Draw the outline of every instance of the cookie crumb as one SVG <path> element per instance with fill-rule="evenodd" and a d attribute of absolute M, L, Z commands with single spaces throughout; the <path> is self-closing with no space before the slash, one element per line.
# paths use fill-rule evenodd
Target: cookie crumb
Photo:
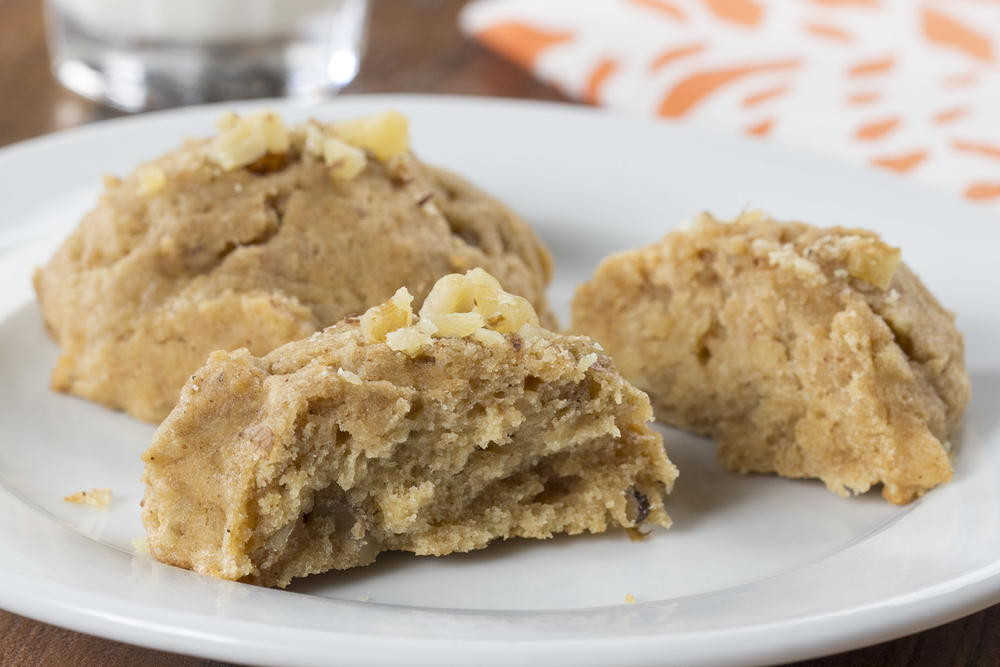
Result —
<path fill-rule="evenodd" d="M 110 504 L 112 496 L 111 490 L 107 488 L 95 488 L 88 491 L 80 491 L 64 497 L 64 501 L 77 504 L 84 504 L 105 510 Z"/>
<path fill-rule="evenodd" d="M 637 601 L 636 600 L 635 596 L 629 593 L 624 596 L 624 599 L 625 603 L 629 604 L 633 604 Z"/>

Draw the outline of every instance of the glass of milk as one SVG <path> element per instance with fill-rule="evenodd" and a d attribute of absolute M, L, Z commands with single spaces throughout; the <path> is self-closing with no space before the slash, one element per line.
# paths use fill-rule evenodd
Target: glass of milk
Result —
<path fill-rule="evenodd" d="M 350 82 L 358 71 L 366 35 L 368 7 L 367 0 L 46 0 L 48 43 L 54 73 L 64 86 L 86 97 L 125 110 L 134 111 L 232 99 L 329 94 Z"/>

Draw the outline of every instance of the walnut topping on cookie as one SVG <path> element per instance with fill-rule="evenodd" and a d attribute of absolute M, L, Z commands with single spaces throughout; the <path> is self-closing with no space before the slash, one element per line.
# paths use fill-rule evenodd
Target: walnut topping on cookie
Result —
<path fill-rule="evenodd" d="M 322 125 L 314 121 L 310 121 L 306 126 L 304 144 L 303 148 L 306 153 L 322 160 L 330 169 L 330 177 L 336 181 L 349 181 L 358 176 L 365 168 L 367 164 L 367 159 L 364 151 L 333 135 L 330 127 Z"/>
<path fill-rule="evenodd" d="M 439 279 L 432 288 L 419 312 L 419 320 L 413 325 L 412 297 L 405 288 L 400 288 L 390 300 L 383 304 L 371 308 L 361 317 L 361 327 L 366 340 L 370 342 L 386 342 L 391 349 L 415 356 L 435 337 L 463 338 L 470 337 L 484 344 L 497 344 L 503 341 L 503 334 L 516 332 L 526 324 L 537 325 L 539 321 L 535 310 L 525 298 L 503 291 L 499 282 L 482 268 L 475 268 L 464 274 L 448 274 Z"/>
<path fill-rule="evenodd" d="M 371 308 L 362 315 L 360 322 L 361 329 L 366 341 L 371 342 L 385 342 L 387 334 L 401 328 L 409 326 L 412 320 L 413 314 L 411 305 L 414 298 L 405 287 L 401 287 L 396 292 L 387 302 Z"/>
<path fill-rule="evenodd" d="M 890 246 L 878 239 L 858 237 L 857 241 L 849 247 L 847 255 L 847 271 L 851 276 L 862 280 L 882 290 L 888 289 L 895 273 L 901 262 L 901 253 L 899 249 Z"/>
<path fill-rule="evenodd" d="M 137 169 L 137 174 L 139 185 L 139 193 L 145 195 L 151 195 L 163 190 L 167 183 L 167 179 L 163 169 L 155 165 L 145 165 Z"/>
<path fill-rule="evenodd" d="M 356 119 L 338 122 L 333 124 L 334 133 L 345 142 L 354 146 L 368 151 L 379 161 L 384 162 L 409 150 L 409 140 L 408 119 L 402 114 L 395 111 L 388 111 Z"/>
<path fill-rule="evenodd" d="M 220 133 L 212 142 L 210 152 L 212 158 L 225 172 L 246 167 L 262 166 L 265 172 L 281 168 L 286 162 L 293 135 L 305 153 L 321 159 L 331 168 L 330 175 L 335 180 L 351 180 L 363 171 L 366 165 L 366 151 L 381 162 L 387 162 L 409 151 L 408 119 L 398 112 L 389 111 L 336 123 L 325 127 L 315 122 L 306 125 L 303 139 L 301 126 L 289 130 L 276 113 L 264 110 L 242 118 L 231 112 L 221 117 L 218 123 Z"/>
<path fill-rule="evenodd" d="M 242 118 L 234 113 L 228 113 L 221 117 L 217 124 L 220 132 L 211 145 L 211 156 L 226 172 L 247 166 L 268 155 L 284 155 L 289 149 L 290 142 L 288 131 L 281 118 L 275 112 L 263 110 Z"/>

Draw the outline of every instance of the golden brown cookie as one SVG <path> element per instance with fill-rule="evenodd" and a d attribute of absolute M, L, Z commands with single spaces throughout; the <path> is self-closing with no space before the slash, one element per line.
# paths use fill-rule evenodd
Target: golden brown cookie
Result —
<path fill-rule="evenodd" d="M 754 212 L 729 223 L 704 216 L 690 229 L 673 232 L 652 246 L 615 255 L 602 262 L 591 281 L 578 288 L 573 304 L 573 330 L 601 341 L 627 378 L 649 393 L 659 420 L 715 438 L 721 463 L 736 472 L 774 472 L 787 477 L 817 477 L 839 495 L 862 493 L 878 483 L 886 500 L 904 504 L 951 478 L 950 441 L 970 396 L 963 341 L 951 313 L 942 308 L 894 250 L 869 231 L 780 222 Z"/>
<path fill-rule="evenodd" d="M 401 289 L 386 303 L 257 359 L 245 350 L 214 353 L 183 387 L 179 404 L 160 426 L 145 457 L 143 517 L 151 553 L 161 561 L 219 577 L 284 588 L 294 577 L 369 564 L 381 551 L 402 550 L 427 556 L 480 549 L 496 538 L 547 538 L 556 533 L 602 532 L 613 526 L 670 525 L 663 504 L 677 474 L 664 452 L 661 437 L 646 424 L 653 416 L 647 397 L 625 381 L 592 339 L 555 334 L 532 323 L 538 321 L 526 301 L 504 293 L 484 271 L 444 278 L 427 299 L 418 320 L 412 317 L 409 294 Z"/>
<path fill-rule="evenodd" d="M 537 236 L 505 206 L 457 176 L 421 163 L 407 150 L 406 119 L 393 113 L 337 124 L 310 123 L 287 129 L 275 115 L 262 112 L 245 118 L 225 117 L 214 140 L 189 141 L 181 148 L 141 167 L 122 180 L 109 178 L 99 202 L 34 279 L 47 326 L 62 349 L 52 377 L 53 387 L 123 410 L 147 421 L 160 421 L 175 404 L 180 387 L 213 350 L 245 347 L 258 356 L 384 300 L 405 284 L 420 303 L 437 277 L 482 265 L 516 293 L 525 296 L 551 325 L 543 291 L 552 274 L 549 254 Z"/>

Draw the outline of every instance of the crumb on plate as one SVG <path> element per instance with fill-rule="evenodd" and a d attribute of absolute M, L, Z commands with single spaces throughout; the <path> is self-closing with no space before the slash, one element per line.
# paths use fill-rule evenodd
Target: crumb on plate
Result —
<path fill-rule="evenodd" d="M 111 490 L 106 488 L 95 488 L 88 491 L 80 491 L 64 497 L 64 501 L 79 504 L 84 504 L 103 509 L 107 508 L 110 504 L 112 496 Z"/>

